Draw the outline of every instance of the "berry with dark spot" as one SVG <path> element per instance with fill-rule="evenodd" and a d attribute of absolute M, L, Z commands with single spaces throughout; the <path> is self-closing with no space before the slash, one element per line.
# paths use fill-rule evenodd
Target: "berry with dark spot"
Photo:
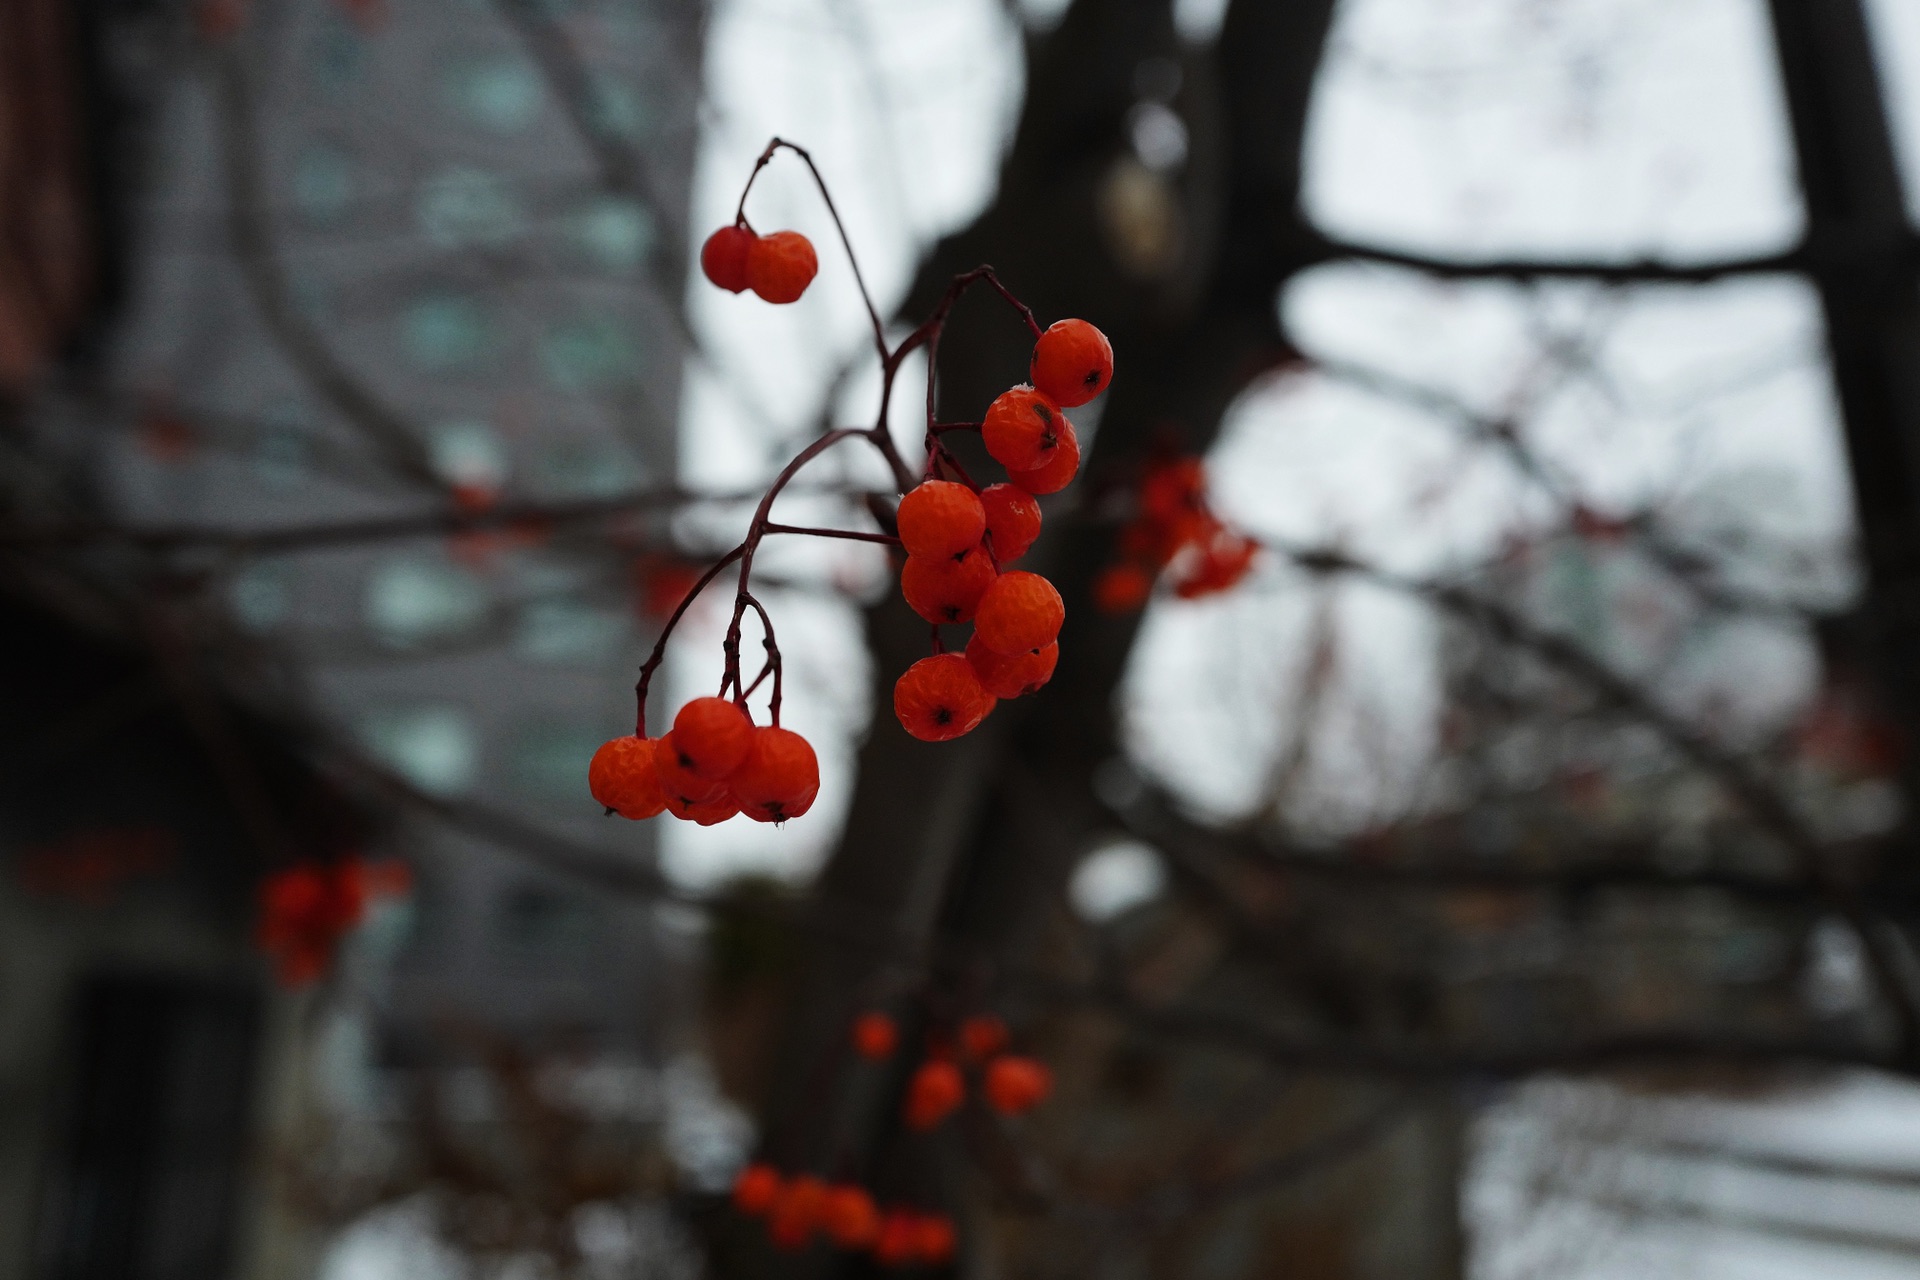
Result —
<path fill-rule="evenodd" d="M 1084 320 L 1064 319 L 1050 326 L 1036 342 L 1030 362 L 1030 376 L 1033 384 L 1064 408 L 1087 404 L 1107 388 L 1113 372 L 1113 354 L 1109 341 L 1099 329 Z"/>
<path fill-rule="evenodd" d="M 909 734 L 923 741 L 944 741 L 959 737 L 975 728 L 994 707 L 995 699 L 983 687 L 973 668 L 961 654 L 943 653 L 919 660 L 897 680 L 894 692 L 894 710 L 899 721 Z"/>
<path fill-rule="evenodd" d="M 989 405 L 982 427 L 983 440 L 988 453 L 1011 471 L 1026 471 L 1044 467 L 1054 459 L 1062 436 L 1071 432 L 1071 427 L 1057 405 L 1049 397 L 1030 386 L 1020 386 L 1004 392 Z"/>
<path fill-rule="evenodd" d="M 896 518 L 900 539 L 909 555 L 936 558 L 959 555 L 968 551 L 980 542 L 988 527 L 988 516 L 982 498 L 965 485 L 944 480 L 927 480 L 916 487 L 900 501 Z"/>
<path fill-rule="evenodd" d="M 977 604 L 996 579 L 996 572 L 986 552 L 977 546 L 958 556 L 930 557 L 910 555 L 902 569 L 901 588 L 907 603 L 922 618 L 935 624 L 957 624 L 973 620 Z"/>

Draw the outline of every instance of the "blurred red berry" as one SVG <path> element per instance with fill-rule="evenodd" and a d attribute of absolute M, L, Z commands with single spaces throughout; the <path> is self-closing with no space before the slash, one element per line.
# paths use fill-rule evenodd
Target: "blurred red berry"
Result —
<path fill-rule="evenodd" d="M 778 1171 L 769 1164 L 755 1162 L 743 1169 L 735 1180 L 732 1191 L 732 1203 L 739 1212 L 751 1216 L 758 1216 L 769 1211 L 781 1193 L 783 1181 Z"/>
<path fill-rule="evenodd" d="M 1104 613 L 1115 614 L 1132 612 L 1144 607 L 1151 596 L 1154 580 L 1152 575 L 1135 563 L 1125 562 L 1105 567 L 1097 577 L 1093 586 L 1095 606 Z"/>
<path fill-rule="evenodd" d="M 962 1051 L 971 1062 L 983 1062 L 1000 1052 L 1007 1046 L 1010 1036 L 1005 1022 L 994 1014 L 973 1015 L 963 1021 L 959 1030 L 959 1040 Z"/>
<path fill-rule="evenodd" d="M 700 257 L 702 270 L 711 283 L 732 293 L 740 293 L 749 287 L 748 258 L 756 236 L 744 226 L 723 226 L 711 234 L 703 245 Z"/>
<path fill-rule="evenodd" d="M 950 1218 L 940 1214 L 917 1215 L 915 1222 L 915 1251 L 919 1262 L 924 1266 L 937 1267 L 950 1262 L 955 1252 L 957 1241 L 955 1228 Z"/>
<path fill-rule="evenodd" d="M 917 1215 L 909 1210 L 896 1208 L 889 1210 L 883 1215 L 873 1247 L 874 1258 L 882 1267 L 901 1268 L 910 1266 L 919 1260 L 919 1238 Z"/>
<path fill-rule="evenodd" d="M 822 1222 L 827 1236 L 838 1247 L 849 1250 L 864 1249 L 874 1242 L 879 1233 L 880 1215 L 870 1193 L 857 1185 L 843 1184 L 832 1187 L 827 1191 L 821 1213 Z"/>
<path fill-rule="evenodd" d="M 961 1105 L 965 1095 L 964 1080 L 958 1067 L 948 1060 L 931 1060 L 922 1063 L 916 1070 L 909 1083 L 904 1112 L 905 1121 L 910 1128 L 924 1131 L 936 1126 Z"/>
<path fill-rule="evenodd" d="M 852 1041 L 857 1052 L 864 1058 L 877 1061 L 890 1057 L 897 1047 L 898 1035 L 896 1024 L 889 1015 L 876 1011 L 869 1011 L 859 1016 L 854 1022 L 852 1030 Z"/>
<path fill-rule="evenodd" d="M 983 1091 L 990 1106 L 1006 1115 L 1020 1114 L 1038 1105 L 1052 1090 L 1052 1073 L 1045 1065 L 1031 1058 L 1009 1055 L 1004 1055 L 991 1060 L 986 1069 L 983 1084 Z"/>
<path fill-rule="evenodd" d="M 770 303 L 781 304 L 791 303 L 801 297 L 817 272 L 818 264 L 814 248 L 804 235 L 790 230 L 776 232 L 756 239 L 749 247 L 746 264 L 747 282 L 756 294 Z"/>
<path fill-rule="evenodd" d="M 805 1247 L 811 1240 L 819 1227 L 827 1196 L 827 1185 L 818 1178 L 810 1175 L 802 1175 L 785 1183 L 770 1208 L 768 1222 L 769 1237 L 776 1247 L 786 1251 L 795 1251 Z"/>

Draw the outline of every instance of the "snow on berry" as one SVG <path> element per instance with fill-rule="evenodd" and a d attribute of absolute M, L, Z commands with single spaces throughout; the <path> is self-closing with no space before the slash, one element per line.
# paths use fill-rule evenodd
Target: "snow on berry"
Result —
<path fill-rule="evenodd" d="M 1003 567 L 1024 555 L 1039 535 L 1043 523 L 1039 504 L 1030 493 L 1010 483 L 1000 483 L 989 486 L 980 493 L 978 499 L 983 509 L 988 544 L 997 563 Z"/>
<path fill-rule="evenodd" d="M 790 229 L 754 239 L 747 254 L 746 273 L 748 284 L 757 295 L 769 303 L 784 304 L 794 302 L 803 294 L 818 271 L 817 257 L 811 242 L 803 235 Z"/>
<path fill-rule="evenodd" d="M 947 741 L 973 731 L 992 709 L 996 700 L 984 688 L 973 668 L 961 654 L 943 653 L 920 659 L 899 678 L 894 689 L 894 710 L 899 721 L 910 735 L 924 741 Z"/>
<path fill-rule="evenodd" d="M 1000 575 L 984 592 L 975 610 L 975 636 L 983 645 L 1008 656 L 1044 648 L 1054 642 L 1064 621 L 1064 603 L 1052 583 L 1040 575 L 1018 570 Z"/>
<path fill-rule="evenodd" d="M 974 618 L 977 604 L 996 580 L 996 572 L 986 552 L 977 547 L 957 556 L 930 557 L 910 555 L 902 569 L 901 588 L 907 603 L 922 618 L 933 623 L 963 624 Z"/>
<path fill-rule="evenodd" d="M 745 227 L 734 225 L 723 227 L 713 232 L 703 244 L 700 257 L 702 270 L 711 283 L 736 295 L 748 288 L 748 257 L 756 236 Z"/>
<path fill-rule="evenodd" d="M 1071 433 L 1071 425 L 1049 397 L 1029 386 L 1020 386 L 1002 393 L 988 408 L 982 427 L 982 437 L 988 453 L 1011 471 L 1028 471 L 1045 467 L 1055 459 L 1062 437 Z"/>
<path fill-rule="evenodd" d="M 1100 329 L 1081 319 L 1064 319 L 1050 326 L 1037 340 L 1031 357 L 1030 374 L 1032 384 L 1062 407 L 1073 407 L 1086 404 L 1105 390 L 1111 379 L 1113 368 L 1113 356 L 1110 344 Z"/>
<path fill-rule="evenodd" d="M 935 479 L 925 481 L 906 494 L 899 504 L 896 519 L 900 539 L 909 555 L 935 558 L 963 555 L 978 544 L 988 528 L 988 517 L 982 497 L 963 484 Z"/>

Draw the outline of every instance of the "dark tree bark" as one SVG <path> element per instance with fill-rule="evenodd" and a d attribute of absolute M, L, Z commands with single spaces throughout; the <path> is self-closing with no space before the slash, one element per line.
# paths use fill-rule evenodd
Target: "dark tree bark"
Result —
<path fill-rule="evenodd" d="M 1082 315 L 1109 333 L 1119 366 L 1076 490 L 1082 507 L 1159 437 L 1186 453 L 1205 450 L 1230 402 L 1257 375 L 1291 356 L 1277 323 L 1276 294 L 1288 276 L 1326 256 L 1299 213 L 1302 135 L 1334 0 L 1238 0 L 1214 49 L 1185 49 L 1173 30 L 1168 0 L 1084 0 L 1030 50 L 1029 95 L 995 203 L 973 226 L 940 245 L 921 273 L 906 312 L 921 315 L 954 273 L 988 261 L 1043 320 Z M 1094 772 L 1118 751 L 1113 703 L 1139 619 L 1095 612 L 1089 586 L 1110 551 L 1111 531 L 1062 519 L 1076 493 L 1049 503 L 1050 528 L 1023 566 L 1048 574 L 1069 603 L 1058 674 L 1042 695 L 1002 704 L 979 731 L 952 743 L 929 745 L 909 739 L 890 713 L 893 678 L 927 651 L 928 629 L 893 596 L 869 613 L 868 634 L 876 660 L 875 713 L 844 838 L 817 885 L 819 909 L 831 917 L 893 920 L 895 937 L 813 945 L 779 1056 L 794 1067 L 777 1080 L 766 1118 L 774 1158 L 868 1177 L 891 1132 L 897 1086 L 845 1071 L 829 1086 L 807 1064 L 830 1060 L 854 1009 L 901 993 L 887 966 L 902 947 L 952 967 L 956 946 L 983 969 L 1021 955 L 1078 854 L 1106 821 L 1092 793 Z M 1102 220 L 1101 189 L 1126 156 L 1125 122 L 1144 78 L 1168 82 L 1168 67 L 1180 69 L 1175 106 L 1192 131 L 1188 162 L 1174 179 L 1180 248 L 1163 271 L 1129 271 L 1116 260 L 1111 219 Z M 939 352 L 941 417 L 976 420 L 996 393 L 1025 379 L 1029 339 L 999 301 L 984 294 L 964 300 Z"/>
<path fill-rule="evenodd" d="M 1908 743 L 1905 773 L 1909 853 L 1882 868 L 1882 905 L 1903 915 L 1910 938 L 1920 914 L 1920 861 L 1911 854 L 1911 835 L 1920 803 L 1920 678 L 1914 663 L 1920 652 L 1920 277 L 1884 95 L 1861 0 L 1771 0 L 1770 8 L 1807 217 L 1805 259 L 1822 303 L 1832 375 L 1845 433 L 1869 589 L 1866 610 L 1868 643 L 1891 709 Z M 1920 1045 L 1907 1044 L 1903 1056 L 1912 1061 Z"/>

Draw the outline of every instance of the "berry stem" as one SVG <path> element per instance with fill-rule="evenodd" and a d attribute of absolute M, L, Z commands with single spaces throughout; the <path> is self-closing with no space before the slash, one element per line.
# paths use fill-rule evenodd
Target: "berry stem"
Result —
<path fill-rule="evenodd" d="M 670 636 L 692 603 L 720 572 L 746 552 L 745 542 L 727 553 L 706 570 L 686 594 L 665 623 L 648 658 L 642 665 L 636 687 L 637 708 L 635 736 L 646 738 L 646 708 L 649 687 L 654 674 L 663 659 Z"/>
<path fill-rule="evenodd" d="M 790 150 L 805 163 L 823 199 L 847 255 L 857 286 L 870 321 L 877 350 L 883 362 L 888 354 L 883 325 L 867 288 L 848 234 L 824 180 L 810 154 L 805 148 L 776 136 L 772 138 L 756 161 L 743 190 L 736 211 L 736 224 L 744 224 L 744 205 L 755 180 L 780 149 Z"/>
<path fill-rule="evenodd" d="M 900 539 L 894 536 L 881 533 L 784 525 L 776 523 L 768 523 L 762 531 L 767 534 L 788 534 L 854 540 L 894 546 L 902 545 Z"/>

